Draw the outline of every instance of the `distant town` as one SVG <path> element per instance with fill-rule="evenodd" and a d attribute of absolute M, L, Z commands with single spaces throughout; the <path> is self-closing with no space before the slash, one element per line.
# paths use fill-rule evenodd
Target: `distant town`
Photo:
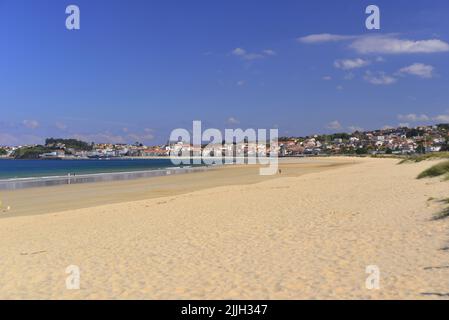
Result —
<path fill-rule="evenodd" d="M 334 155 L 342 154 L 363 155 L 408 155 L 437 152 L 449 151 L 449 124 L 440 124 L 430 126 L 387 128 L 362 132 L 326 134 L 301 137 L 283 137 L 279 138 L 277 149 L 279 156 Z M 138 142 L 131 144 L 89 143 L 73 139 L 61 139 L 47 138 L 44 145 L 4 146 L 0 146 L 0 157 L 16 159 L 79 159 L 143 157 L 167 157 L 172 153 L 185 155 L 204 154 L 213 156 L 219 153 L 226 155 L 244 154 L 248 156 L 265 155 L 274 150 L 270 143 L 258 143 L 245 140 L 231 145 L 222 144 L 194 146 L 188 142 L 168 142 L 163 145 L 147 146 Z"/>

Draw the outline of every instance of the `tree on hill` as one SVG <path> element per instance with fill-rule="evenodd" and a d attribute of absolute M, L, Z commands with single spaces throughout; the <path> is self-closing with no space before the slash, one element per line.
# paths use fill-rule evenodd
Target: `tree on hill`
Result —
<path fill-rule="evenodd" d="M 30 147 L 25 147 L 18 149 L 14 151 L 13 155 L 15 159 L 38 159 L 40 154 L 47 153 L 52 151 L 52 149 L 41 145 Z"/>
<path fill-rule="evenodd" d="M 447 141 L 445 141 L 441 146 L 441 150 L 439 151 L 445 152 L 449 151 L 449 142 Z"/>
<path fill-rule="evenodd" d="M 421 143 L 417 146 L 416 151 L 416 153 L 423 154 L 425 154 L 426 153 L 424 145 Z"/>
<path fill-rule="evenodd" d="M 92 145 L 86 142 L 75 139 L 64 139 L 60 138 L 54 139 L 56 138 L 47 138 L 45 141 L 45 146 L 50 148 L 54 148 L 58 146 L 59 145 L 63 145 L 67 149 L 74 149 L 80 151 L 91 151 L 92 149 Z"/>
<path fill-rule="evenodd" d="M 336 139 L 348 140 L 350 137 L 351 136 L 347 133 L 334 133 L 336 134 L 332 134 L 328 136 L 328 138 L 331 142 L 332 141 Z"/>
<path fill-rule="evenodd" d="M 420 136 L 424 135 L 425 132 L 423 130 L 419 130 L 419 129 L 414 128 L 409 130 L 408 130 L 406 134 L 406 137 L 409 138 Z"/>
<path fill-rule="evenodd" d="M 357 148 L 356 150 L 356 154 L 359 155 L 363 155 L 368 153 L 368 150 L 366 148 L 362 147 L 363 148 Z"/>

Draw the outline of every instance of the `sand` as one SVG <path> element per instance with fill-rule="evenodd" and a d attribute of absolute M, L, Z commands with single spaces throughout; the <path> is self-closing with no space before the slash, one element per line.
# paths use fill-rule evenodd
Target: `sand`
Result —
<path fill-rule="evenodd" d="M 443 299 L 449 297 L 449 251 L 445 249 L 449 240 L 449 220 L 432 221 L 432 217 L 443 205 L 428 199 L 448 197 L 448 183 L 437 179 L 415 180 L 416 175 L 435 162 L 397 165 L 398 160 L 363 158 L 330 158 L 285 169 L 281 175 L 262 180 L 254 176 L 254 168 L 227 168 L 209 173 L 199 173 L 167 178 L 174 179 L 196 179 L 204 174 L 213 174 L 221 183 L 210 185 L 202 178 L 198 181 L 180 182 L 181 190 L 164 185 L 164 193 L 145 199 L 148 194 L 111 204 L 85 203 L 82 208 L 63 211 L 51 205 L 43 212 L 46 204 L 40 204 L 38 215 L 23 209 L 0 218 L 0 298 L 15 299 L 317 299 Z M 81 273 L 79 290 L 67 290 L 65 269 L 70 265 L 78 266 Z M 380 271 L 380 289 L 366 288 L 366 266 L 376 265 Z M 59 194 L 82 192 L 88 185 L 80 185 L 58 190 Z M 43 195 L 48 191 L 28 189 L 19 192 L 24 198 L 38 191 Z M 136 181 L 119 182 L 124 193 L 128 184 L 132 189 Z M 11 193 L 8 201 L 17 197 Z M 74 204 L 68 201 L 66 208 Z"/>
<path fill-rule="evenodd" d="M 234 165 L 230 166 L 211 167 L 207 172 L 198 172 L 194 174 L 186 174 L 121 181 L 77 184 L 39 188 L 16 190 L 12 192 L 8 191 L 0 191 L 0 198 L 6 206 L 8 203 L 11 207 L 10 211 L 0 216 L 2 218 L 23 215 L 32 215 L 66 210 L 83 208 L 107 204 L 133 201 L 181 194 L 219 186 L 224 186 L 248 184 L 252 184 L 277 178 L 279 176 L 262 176 L 258 174 L 260 166 Z M 284 159 L 280 165 L 282 177 L 296 177 L 308 173 L 326 170 L 338 166 L 346 165 L 354 162 L 354 160 L 319 158 L 321 159 Z"/>

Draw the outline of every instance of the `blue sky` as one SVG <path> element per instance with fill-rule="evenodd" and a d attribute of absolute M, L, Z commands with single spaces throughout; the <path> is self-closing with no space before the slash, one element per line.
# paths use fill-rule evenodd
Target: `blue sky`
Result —
<path fill-rule="evenodd" d="M 191 128 L 193 120 L 202 120 L 205 127 L 279 128 L 280 135 L 298 135 L 380 128 L 390 126 L 449 122 L 449 3 L 445 0 L 421 1 L 341 1 L 195 0 L 190 1 L 40 0 L 0 0 L 0 145 L 42 143 L 45 137 L 73 137 L 96 142 L 143 142 L 147 144 L 164 143 L 174 127 Z M 77 4 L 81 11 L 81 30 L 70 31 L 65 28 L 65 8 L 70 4 Z M 367 30 L 365 26 L 365 7 L 370 4 L 377 4 L 381 11 L 381 30 Z"/>

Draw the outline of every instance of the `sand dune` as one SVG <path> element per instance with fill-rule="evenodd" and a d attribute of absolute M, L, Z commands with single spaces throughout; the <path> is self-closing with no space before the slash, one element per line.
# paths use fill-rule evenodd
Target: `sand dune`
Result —
<path fill-rule="evenodd" d="M 209 187 L 193 192 L 177 192 L 162 197 L 110 204 L 38 215 L 12 216 L 0 219 L 0 298 L 77 299 L 93 298 L 144 299 L 341 299 L 440 298 L 449 292 L 449 252 L 441 249 L 447 246 L 449 221 L 431 221 L 432 214 L 439 210 L 440 205 L 427 199 L 448 196 L 447 183 L 437 180 L 415 180 L 416 174 L 433 163 L 396 165 L 397 161 L 389 159 L 338 159 L 329 160 L 352 164 L 318 170 L 302 175 L 282 175 L 260 182 Z M 69 265 L 78 265 L 81 272 L 81 290 L 66 290 L 66 270 Z M 367 265 L 377 265 L 380 271 L 380 290 L 370 290 L 365 287 Z M 221 174 L 227 175 L 229 171 L 223 170 Z"/>

